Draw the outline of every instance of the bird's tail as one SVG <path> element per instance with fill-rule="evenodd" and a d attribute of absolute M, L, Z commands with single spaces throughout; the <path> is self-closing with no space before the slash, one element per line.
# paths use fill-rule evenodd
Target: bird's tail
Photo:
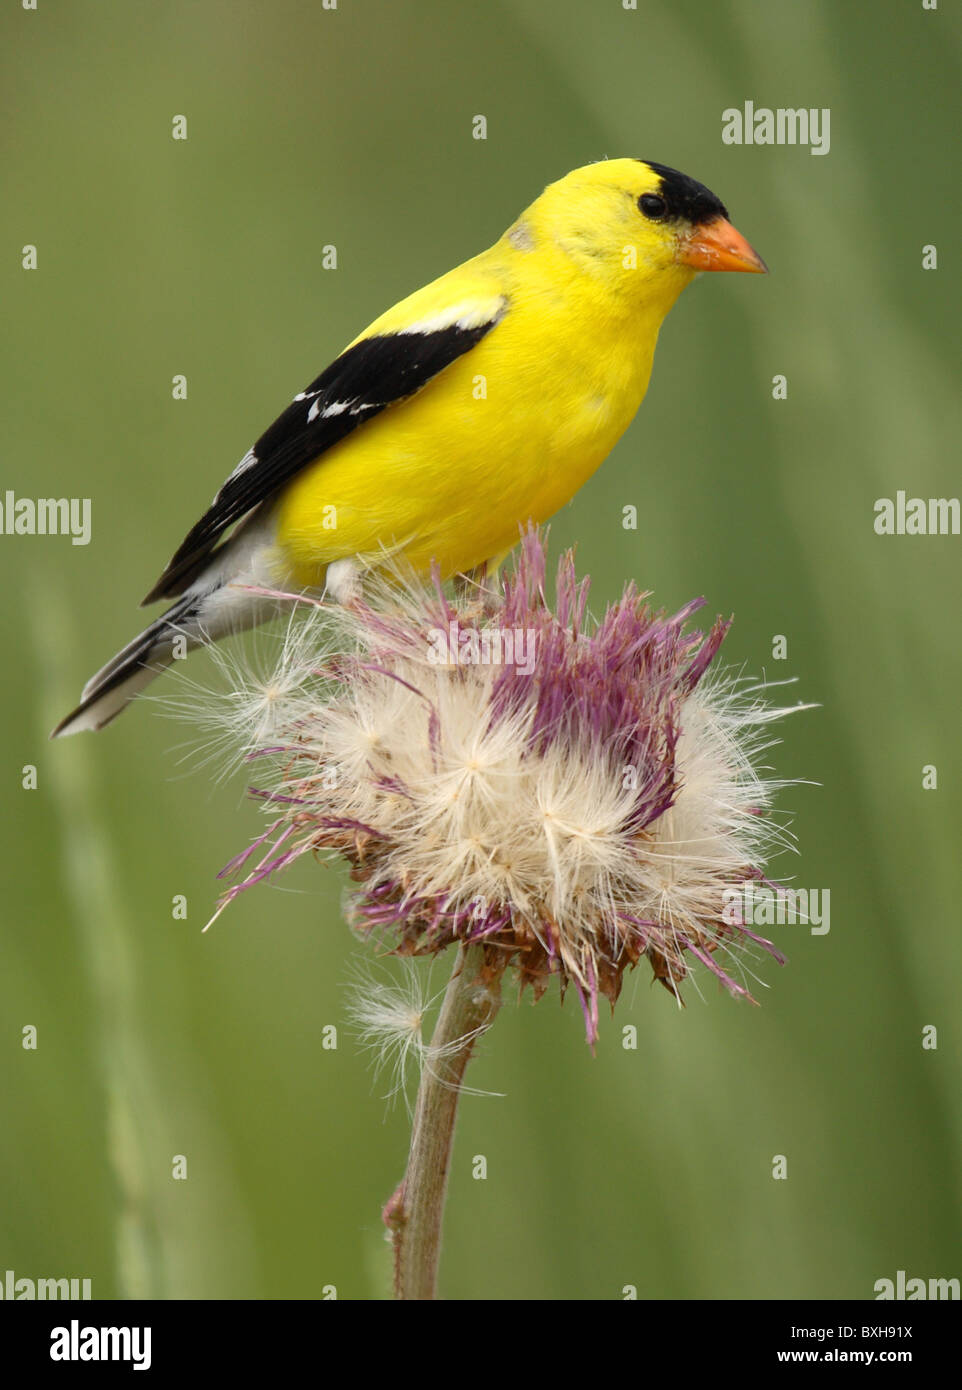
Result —
<path fill-rule="evenodd" d="M 89 680 L 83 690 L 80 704 L 58 724 L 51 734 L 51 738 L 102 728 L 118 715 L 135 696 L 172 662 L 178 641 L 183 644 L 184 653 L 202 640 L 203 629 L 198 621 L 202 600 L 197 594 L 188 593 L 138 635 Z"/>

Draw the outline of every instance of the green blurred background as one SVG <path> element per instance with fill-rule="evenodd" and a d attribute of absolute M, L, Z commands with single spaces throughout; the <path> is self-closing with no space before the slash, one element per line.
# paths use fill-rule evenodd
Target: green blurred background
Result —
<path fill-rule="evenodd" d="M 576 1002 L 509 1003 L 468 1079 L 502 1095 L 463 1103 L 448 1212 L 441 1292 L 451 1298 L 640 1298 L 871 1297 L 877 1278 L 959 1276 L 959 537 L 877 537 L 875 498 L 959 492 L 957 96 L 961 31 L 957 15 L 898 0 L 862 4 L 615 0 L 343 0 L 330 12 L 317 0 L 41 0 L 33 13 L 10 1 L 2 13 L 4 490 L 92 498 L 93 541 L 3 536 L 4 911 L 0 1019 L 0 1274 L 92 1277 L 94 1294 L 178 1297 L 386 1297 L 390 1281 L 378 1211 L 402 1172 L 408 1130 L 403 1104 L 389 1110 L 346 1023 L 347 981 L 366 955 L 340 920 L 341 874 L 303 861 L 280 885 L 246 895 L 204 936 L 218 870 L 260 824 L 239 777 L 225 783 L 179 762 L 186 731 L 145 701 L 104 734 L 51 745 L 45 735 L 93 670 L 138 629 L 136 603 L 222 479 L 273 415 L 383 307 L 492 241 L 548 180 L 602 155 L 647 155 L 707 181 L 773 268 L 770 278 L 702 277 L 667 320 L 646 405 L 609 462 L 552 526 L 553 546 L 576 542 L 598 607 L 633 576 L 669 607 L 704 593 L 713 612 L 735 613 L 727 660 L 798 684 L 787 695 L 822 703 L 784 726 L 777 773 L 813 781 L 784 794 L 803 853 L 774 863 L 774 876 L 831 892 L 831 933 L 773 928 L 790 965 L 762 964 L 762 1008 L 731 1002 L 703 973 L 683 1012 L 639 970 L 591 1056 Z M 722 145 L 721 111 L 744 103 L 831 108 L 831 152 Z M 621 1025 L 637 1025 L 638 1051 L 622 1050 Z M 938 246 L 939 270 L 922 270 L 924 244 Z M 38 246 L 38 270 L 21 269 L 23 245 Z M 624 505 L 639 507 L 638 531 L 621 528 Z M 337 272 L 320 267 L 326 243 L 338 246 Z M 772 400 L 774 374 L 787 375 L 788 400 Z M 176 114 L 188 117 L 187 142 L 170 138 Z M 774 635 L 787 636 L 788 660 L 772 661 Z M 171 399 L 176 373 L 188 377 L 188 400 Z M 474 115 L 487 116 L 488 140 L 471 139 Z M 339 1026 L 337 1051 L 321 1047 L 326 1024 Z M 938 1050 L 922 1050 L 924 1026 L 937 1025 Z M 475 1154 L 488 1158 L 486 1181 L 470 1176 Z M 38 1049 L 22 1049 L 23 1026 L 38 1028 Z M 176 1154 L 188 1159 L 187 1181 L 171 1179 Z M 33 764 L 38 789 L 22 790 L 22 767 Z"/>

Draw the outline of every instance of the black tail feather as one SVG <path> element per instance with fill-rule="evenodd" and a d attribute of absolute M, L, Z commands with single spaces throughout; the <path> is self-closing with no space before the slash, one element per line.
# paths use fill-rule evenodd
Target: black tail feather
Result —
<path fill-rule="evenodd" d="M 54 738 L 82 730 L 102 728 L 120 713 L 134 696 L 171 662 L 175 638 L 184 635 L 185 626 L 197 615 L 199 604 L 198 595 L 186 595 L 129 643 L 86 683 L 79 705 L 57 725 L 49 737 Z"/>

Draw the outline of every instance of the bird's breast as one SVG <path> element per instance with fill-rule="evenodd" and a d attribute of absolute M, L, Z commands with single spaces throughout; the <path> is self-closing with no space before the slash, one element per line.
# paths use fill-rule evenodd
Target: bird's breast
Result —
<path fill-rule="evenodd" d="M 610 453 L 638 408 L 647 386 L 654 341 L 636 340 L 586 316 L 583 322 L 510 312 L 478 346 L 450 365 L 416 395 L 381 412 L 327 452 L 288 486 L 277 505 L 277 543 L 289 558 L 295 582 L 313 585 L 331 560 L 355 556 L 371 558 L 384 549 L 399 549 L 415 567 L 426 571 L 435 559 L 446 574 L 467 570 L 514 546 L 523 525 L 543 522 L 568 502 Z"/>

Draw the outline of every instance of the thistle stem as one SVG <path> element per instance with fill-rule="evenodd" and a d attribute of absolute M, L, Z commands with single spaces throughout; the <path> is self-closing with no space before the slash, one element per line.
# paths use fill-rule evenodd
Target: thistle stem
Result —
<path fill-rule="evenodd" d="M 384 1220 L 392 1232 L 395 1262 L 395 1296 L 401 1300 L 432 1300 L 435 1296 L 441 1241 L 442 1221 L 460 1090 L 464 1072 L 481 1032 L 491 1024 L 500 1004 L 500 970 L 486 967 L 483 946 L 461 945 L 427 1055 L 418 1093 L 407 1170 L 399 1187 L 385 1208 Z"/>

